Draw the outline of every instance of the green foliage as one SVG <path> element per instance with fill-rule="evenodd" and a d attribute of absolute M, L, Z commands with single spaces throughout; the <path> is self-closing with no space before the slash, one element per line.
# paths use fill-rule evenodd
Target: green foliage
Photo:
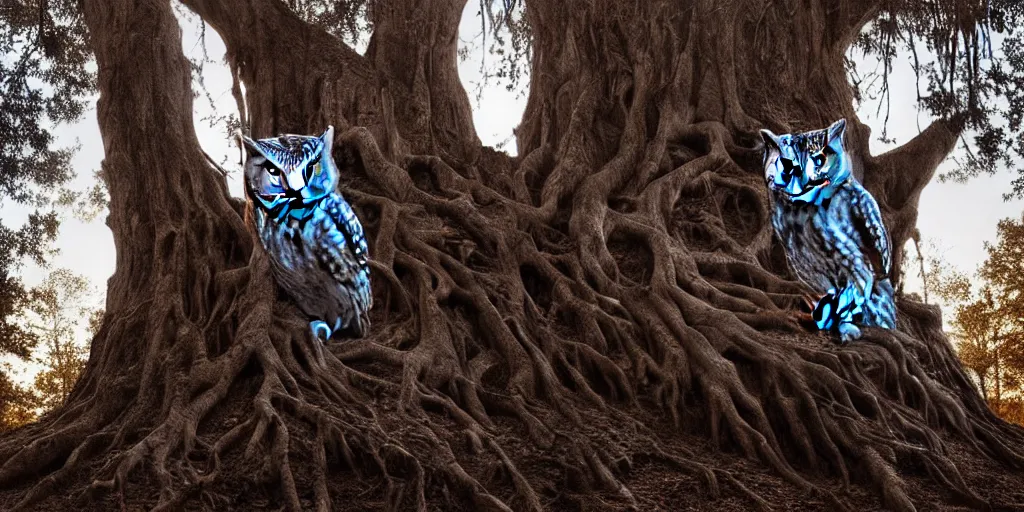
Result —
<path fill-rule="evenodd" d="M 69 197 L 63 187 L 74 175 L 70 166 L 70 159 L 76 148 L 53 149 L 54 136 L 45 126 L 49 123 L 71 122 L 80 118 L 85 108 L 84 97 L 94 89 L 94 75 L 86 70 L 90 55 L 86 30 L 74 0 L 30 0 L 0 3 L 0 204 L 11 201 L 34 209 L 23 226 L 13 227 L 0 222 L 0 352 L 24 358 L 36 343 L 36 338 L 13 320 L 28 304 L 30 297 L 16 274 L 26 258 L 43 265 L 51 252 L 51 245 L 58 232 L 60 220 L 57 210 Z"/>
<path fill-rule="evenodd" d="M 1014 0 L 887 0 L 881 13 L 858 38 L 853 49 L 877 58 L 882 64 L 881 72 L 868 74 L 881 78 L 877 98 L 886 105 L 886 122 L 888 118 L 889 85 L 888 74 L 895 60 L 911 57 L 917 78 L 917 95 L 919 107 L 933 117 L 957 120 L 967 129 L 960 144 L 964 157 L 955 159 L 958 168 L 940 176 L 940 181 L 952 180 L 962 182 L 982 174 L 991 174 L 1007 169 L 1020 175 L 1003 198 L 1024 197 L 1024 168 L 1016 165 L 1024 156 L 1024 54 L 1024 34 L 1019 27 L 1024 23 L 1024 3 Z M 858 77 L 854 72 L 853 79 L 859 97 L 872 95 L 862 85 L 879 82 Z"/>

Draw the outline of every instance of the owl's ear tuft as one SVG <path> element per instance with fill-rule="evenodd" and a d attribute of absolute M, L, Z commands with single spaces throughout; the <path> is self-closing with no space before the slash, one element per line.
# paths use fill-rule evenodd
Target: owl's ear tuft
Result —
<path fill-rule="evenodd" d="M 763 140 L 766 149 L 780 150 L 780 147 L 777 136 L 771 131 L 767 129 L 761 129 L 760 134 Z"/>
<path fill-rule="evenodd" d="M 333 125 L 328 125 L 328 126 L 324 133 L 320 137 L 323 142 L 324 146 L 324 152 L 330 155 L 333 148 L 334 134 L 334 129 Z"/>
<path fill-rule="evenodd" d="M 828 129 L 828 137 L 830 142 L 838 140 L 840 142 L 842 142 L 842 138 L 845 132 L 846 123 L 845 118 L 842 118 L 830 125 Z"/>
<path fill-rule="evenodd" d="M 241 130 L 236 130 L 236 136 L 239 141 L 240 147 L 244 147 L 250 156 L 263 155 L 263 154 L 258 145 L 254 140 L 244 135 Z"/>

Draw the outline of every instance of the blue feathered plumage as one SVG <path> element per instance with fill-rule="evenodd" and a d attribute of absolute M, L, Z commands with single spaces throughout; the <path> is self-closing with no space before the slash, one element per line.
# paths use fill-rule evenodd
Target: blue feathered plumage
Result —
<path fill-rule="evenodd" d="M 826 129 L 796 134 L 777 135 L 767 130 L 761 131 L 765 144 L 765 175 L 772 203 L 772 225 L 786 249 L 787 258 L 796 275 L 822 297 L 815 309 L 815 321 L 820 329 L 838 331 L 843 342 L 860 337 L 859 325 L 894 329 L 896 322 L 893 287 L 889 278 L 891 267 L 891 251 L 889 239 L 876 201 L 853 177 L 848 156 L 843 147 L 844 119 Z"/>
<path fill-rule="evenodd" d="M 337 189 L 338 171 L 331 155 L 333 126 L 320 137 L 291 135 L 255 140 L 242 137 L 249 154 L 245 166 L 246 192 L 248 204 L 258 238 L 270 256 L 272 272 L 277 283 L 311 319 L 310 327 L 314 335 L 329 338 L 340 330 L 359 337 L 364 336 L 370 328 L 368 313 L 372 305 L 368 260 L 369 251 L 362 227 L 351 207 Z"/>

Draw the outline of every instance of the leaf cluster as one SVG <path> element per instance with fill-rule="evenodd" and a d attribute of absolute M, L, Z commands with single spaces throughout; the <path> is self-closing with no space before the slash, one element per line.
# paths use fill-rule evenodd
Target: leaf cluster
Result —
<path fill-rule="evenodd" d="M 55 148 L 55 137 L 47 127 L 52 124 L 72 122 L 81 118 L 86 106 L 86 97 L 95 89 L 95 75 L 87 69 L 91 58 L 88 34 L 75 0 L 29 0 L 0 3 L 0 207 L 13 203 L 33 210 L 21 227 L 0 221 L 0 353 L 25 358 L 38 339 L 14 320 L 29 304 L 31 296 L 17 276 L 21 266 L 27 259 L 43 266 L 53 252 L 52 244 L 58 233 L 61 217 L 58 210 L 77 202 L 84 214 L 100 193 L 91 193 L 84 198 L 64 187 L 74 176 L 70 161 L 77 148 Z"/>
<path fill-rule="evenodd" d="M 882 67 L 881 71 L 868 73 L 875 80 L 859 77 L 853 69 L 851 74 L 859 99 L 866 97 L 879 100 L 879 110 L 885 105 L 887 123 L 889 108 L 889 75 L 896 60 L 910 57 L 917 80 L 916 89 L 919 107 L 933 117 L 952 120 L 965 129 L 961 137 L 962 157 L 955 158 L 957 168 L 939 176 L 940 181 L 952 180 L 962 182 L 982 174 L 992 175 L 1002 170 L 1010 170 L 1018 175 L 1003 198 L 1024 197 L 1024 168 L 1017 164 L 1024 156 L 1024 37 L 1020 28 L 1024 19 L 1024 4 L 1016 0 L 888 0 L 883 5 L 882 12 L 857 39 L 853 49 L 878 59 Z M 884 127 L 881 138 L 887 141 Z"/>

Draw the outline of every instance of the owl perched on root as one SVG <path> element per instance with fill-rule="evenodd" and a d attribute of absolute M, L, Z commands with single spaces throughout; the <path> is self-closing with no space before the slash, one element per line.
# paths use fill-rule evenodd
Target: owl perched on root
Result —
<path fill-rule="evenodd" d="M 330 125 L 322 136 L 282 135 L 278 137 L 255 140 L 239 134 L 247 152 L 244 174 L 248 213 L 260 241 L 270 256 L 272 274 L 279 285 L 311 320 L 310 327 L 313 337 L 326 340 L 343 331 L 360 338 L 368 332 L 370 325 L 368 314 L 372 304 L 369 276 L 368 249 L 361 224 L 344 198 L 337 190 L 339 172 L 331 155 L 334 131 Z"/>
<path fill-rule="evenodd" d="M 777 135 L 768 130 L 761 130 L 764 146 L 764 169 L 772 206 L 772 225 L 786 249 L 788 261 L 798 277 L 822 297 L 815 302 L 813 317 L 819 329 L 838 332 L 842 343 L 861 337 L 859 326 L 876 326 L 894 330 L 896 314 L 893 287 L 889 278 L 891 260 L 890 243 L 876 200 L 853 178 L 850 160 L 844 149 L 845 120 L 840 120 L 825 129 L 793 134 Z"/>

